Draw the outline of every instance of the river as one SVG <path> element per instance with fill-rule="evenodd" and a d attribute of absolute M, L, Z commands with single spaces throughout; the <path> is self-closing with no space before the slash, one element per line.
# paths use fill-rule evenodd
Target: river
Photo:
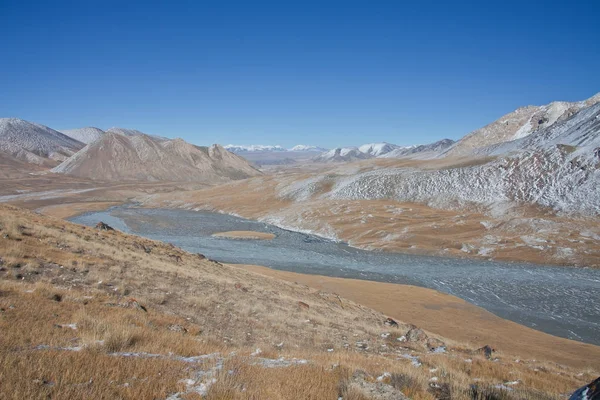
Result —
<path fill-rule="evenodd" d="M 553 335 L 593 344 L 600 345 L 600 270 L 585 268 L 548 266 L 411 255 L 362 250 L 313 235 L 285 230 L 271 225 L 224 214 L 167 209 L 144 209 L 122 206 L 100 212 L 91 212 L 72 218 L 72 222 L 92 226 L 102 221 L 122 231 L 173 244 L 187 251 L 201 253 L 212 259 L 227 263 L 256 264 L 287 271 L 415 285 L 430 288 L 462 298 L 499 316 Z M 214 232 L 247 230 L 272 233 L 277 236 L 272 240 L 239 240 L 211 237 Z"/>

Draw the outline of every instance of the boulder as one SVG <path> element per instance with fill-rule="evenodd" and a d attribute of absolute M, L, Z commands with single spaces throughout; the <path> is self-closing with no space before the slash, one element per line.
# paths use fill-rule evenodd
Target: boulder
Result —
<path fill-rule="evenodd" d="M 428 338 L 426 343 L 427 347 L 430 351 L 434 351 L 437 349 L 445 347 L 445 343 L 442 341 L 436 338 Z"/>
<path fill-rule="evenodd" d="M 425 344 L 428 339 L 428 337 L 426 333 L 422 330 L 418 328 L 414 327 L 408 331 L 405 336 L 407 341 L 407 342 L 411 342 L 416 343 Z"/>
<path fill-rule="evenodd" d="M 384 322 L 384 324 L 389 326 L 398 328 L 399 326 L 397 322 L 393 319 L 388 317 Z"/>
<path fill-rule="evenodd" d="M 301 301 L 298 301 L 298 305 L 300 309 L 307 310 L 311 307 L 308 304 Z"/>
<path fill-rule="evenodd" d="M 107 224 L 101 221 L 96 224 L 96 229 L 107 231 L 114 231 L 114 228 L 113 228 Z"/>
<path fill-rule="evenodd" d="M 580 388 L 572 394 L 569 400 L 596 400 L 600 399 L 600 376 L 597 379 L 587 385 Z"/>
<path fill-rule="evenodd" d="M 475 351 L 476 353 L 484 355 L 487 359 L 491 359 L 495 350 L 495 349 L 488 345 L 486 345 L 480 348 Z"/>

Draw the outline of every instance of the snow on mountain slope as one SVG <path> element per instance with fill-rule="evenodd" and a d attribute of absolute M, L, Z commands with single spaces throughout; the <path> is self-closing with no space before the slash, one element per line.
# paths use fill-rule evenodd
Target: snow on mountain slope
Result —
<path fill-rule="evenodd" d="M 324 152 L 328 150 L 329 149 L 322 148 L 317 146 L 309 145 L 297 145 L 288 150 L 294 152 Z"/>
<path fill-rule="evenodd" d="M 422 159 L 429 159 L 434 158 L 454 144 L 455 142 L 450 139 L 443 139 L 433 143 L 423 145 L 400 147 L 378 157 L 381 158 L 402 158 L 406 157 Z"/>
<path fill-rule="evenodd" d="M 450 208 L 477 203 L 484 206 L 495 207 L 504 203 L 521 203 L 549 207 L 559 212 L 592 215 L 600 215 L 600 117 L 600 103 L 584 109 L 570 118 L 556 123 L 547 128 L 535 132 L 524 138 L 490 147 L 487 155 L 496 152 L 502 156 L 483 164 L 435 169 L 403 168 L 384 168 L 366 172 L 337 175 L 318 175 L 277 188 L 280 197 L 298 201 L 308 200 L 316 196 L 332 199 L 357 200 L 388 199 L 404 202 L 418 202 L 441 208 Z"/>
<path fill-rule="evenodd" d="M 375 157 L 378 157 L 386 154 L 394 150 L 401 148 L 401 146 L 399 146 L 385 142 L 379 143 L 373 143 L 361 145 L 358 149 L 365 154 L 369 154 Z"/>
<path fill-rule="evenodd" d="M 241 145 L 235 145 L 230 144 L 223 147 L 233 153 L 256 152 L 280 152 L 278 151 L 284 152 L 288 150 L 278 145 L 251 145 L 247 146 Z"/>
<path fill-rule="evenodd" d="M 15 118 L 0 118 L 0 150 L 20 160 L 39 165 L 56 165 L 56 163 L 66 159 L 82 148 L 84 144 L 48 127 Z"/>
<path fill-rule="evenodd" d="M 369 154 L 361 152 L 357 147 L 346 147 L 344 148 L 336 148 L 323 153 L 313 158 L 313 162 L 321 162 L 325 163 L 336 162 L 347 162 L 366 159 L 373 158 L 373 156 Z"/>
<path fill-rule="evenodd" d="M 110 130 L 99 140 L 89 145 L 55 168 L 53 172 L 100 180 L 117 181 L 174 181 L 219 182 L 259 175 L 259 171 L 252 167 L 247 161 L 217 145 L 209 147 L 194 146 L 181 139 L 163 140 L 144 134 L 125 135 Z"/>
<path fill-rule="evenodd" d="M 465 156 L 478 149 L 526 137 L 537 131 L 550 127 L 557 122 L 569 118 L 579 111 L 585 108 L 600 102 L 600 92 L 594 96 L 586 100 L 578 102 L 554 102 L 544 106 L 529 106 L 520 108 L 483 127 L 472 132 L 461 139 L 442 155 L 446 156 Z"/>
<path fill-rule="evenodd" d="M 600 102 L 580 111 L 570 118 L 558 122 L 545 129 L 539 130 L 523 138 L 490 146 L 475 150 L 475 155 L 499 155 L 517 152 L 527 150 L 544 150 L 558 145 L 571 147 L 573 151 L 586 151 L 593 154 L 595 148 L 600 147 Z"/>
<path fill-rule="evenodd" d="M 85 128 L 80 128 L 68 130 L 63 130 L 60 132 L 68 136 L 85 144 L 88 144 L 97 140 L 103 136 L 105 132 L 98 128 L 94 127 L 83 127 Z"/>

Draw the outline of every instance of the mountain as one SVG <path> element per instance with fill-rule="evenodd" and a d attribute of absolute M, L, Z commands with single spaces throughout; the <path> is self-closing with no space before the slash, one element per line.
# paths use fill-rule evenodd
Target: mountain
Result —
<path fill-rule="evenodd" d="M 381 156 L 390 152 L 397 149 L 402 147 L 397 145 L 384 142 L 379 143 L 375 143 L 365 144 L 357 148 L 363 153 L 371 155 L 375 157 Z"/>
<path fill-rule="evenodd" d="M 455 143 L 452 139 L 443 139 L 433 143 L 423 145 L 400 147 L 382 155 L 378 158 L 404 158 L 408 157 L 412 158 L 425 159 L 435 158 Z"/>
<path fill-rule="evenodd" d="M 157 140 L 162 141 L 166 141 L 171 139 L 165 137 L 154 135 L 150 135 L 140 131 L 139 130 L 123 128 L 115 127 L 111 127 L 113 128 L 110 128 L 105 132 L 110 133 L 114 133 L 119 134 L 125 136 L 139 136 L 141 135 L 148 136 Z"/>
<path fill-rule="evenodd" d="M 86 127 L 82 128 L 67 130 L 63 130 L 60 132 L 68 136 L 85 144 L 88 144 L 97 140 L 103 136 L 105 132 L 98 128 L 94 127 Z"/>
<path fill-rule="evenodd" d="M 181 139 L 166 140 L 141 133 L 137 133 L 131 136 L 109 130 L 100 140 L 93 142 L 52 170 L 54 172 L 100 180 L 115 181 L 177 181 L 218 182 L 245 178 L 261 174 L 254 168 L 244 159 L 217 145 L 202 147 L 190 144 Z"/>
<path fill-rule="evenodd" d="M 368 159 L 373 157 L 372 155 L 365 153 L 361 152 L 357 147 L 346 147 L 344 148 L 336 148 L 323 153 L 313 158 L 313 162 L 321 162 L 325 163 L 336 162 L 347 162 Z"/>
<path fill-rule="evenodd" d="M 223 147 L 233 153 L 256 152 L 284 152 L 288 150 L 278 145 L 251 145 L 247 146 L 239 145 L 235 145 L 230 144 Z"/>
<path fill-rule="evenodd" d="M 48 127 L 23 120 L 15 118 L 0 118 L 0 151 L 20 160 L 35 164 L 52 166 L 66 159 L 85 146 L 84 143 L 78 141 Z"/>
<path fill-rule="evenodd" d="M 571 118 L 557 122 L 545 129 L 538 130 L 528 136 L 511 141 L 497 144 L 473 150 L 475 155 L 505 155 L 518 152 L 548 150 L 557 147 L 564 149 L 572 153 L 593 155 L 600 156 L 600 111 L 600 102 L 580 111 Z"/>
<path fill-rule="evenodd" d="M 600 215 L 600 114 L 600 102 L 582 110 L 570 117 L 538 130 L 525 137 L 509 142 L 496 144 L 480 150 L 485 155 L 497 155 L 501 156 L 482 164 L 433 170 L 387 168 L 361 173 L 335 183 L 329 197 L 335 199 L 391 199 L 402 202 L 420 202 L 441 208 L 451 208 L 459 204 L 477 203 L 491 207 L 502 208 L 499 204 L 510 203 L 533 204 L 551 208 L 559 212 L 592 215 Z"/>
<path fill-rule="evenodd" d="M 444 153 L 445 156 L 466 156 L 478 149 L 526 137 L 539 130 L 545 129 L 556 123 L 569 118 L 579 111 L 585 108 L 600 102 L 600 92 L 594 96 L 586 100 L 578 102 L 555 102 L 542 106 L 530 106 L 522 107 L 481 128 L 470 133 L 461 139 Z"/>
<path fill-rule="evenodd" d="M 288 150 L 291 152 L 324 152 L 328 150 L 329 149 L 322 148 L 317 146 L 307 145 L 297 145 Z"/>

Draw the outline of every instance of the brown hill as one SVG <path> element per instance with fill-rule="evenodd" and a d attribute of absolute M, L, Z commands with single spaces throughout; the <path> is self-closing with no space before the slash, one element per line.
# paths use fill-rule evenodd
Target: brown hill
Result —
<path fill-rule="evenodd" d="M 245 178 L 261 174 L 244 159 L 226 150 L 218 144 L 207 147 L 201 147 L 190 144 L 181 139 L 162 140 L 143 134 L 128 136 L 108 131 L 100 140 L 90 144 L 55 168 L 54 172 L 100 180 L 119 181 L 176 181 L 219 182 Z"/>

